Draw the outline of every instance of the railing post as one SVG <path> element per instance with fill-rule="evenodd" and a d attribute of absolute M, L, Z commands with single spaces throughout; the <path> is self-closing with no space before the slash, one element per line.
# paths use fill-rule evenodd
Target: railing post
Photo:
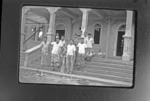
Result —
<path fill-rule="evenodd" d="M 40 65 L 44 65 L 44 57 L 41 51 L 41 58 Z"/>
<path fill-rule="evenodd" d="M 25 57 L 24 66 L 26 67 L 28 63 L 28 53 L 25 53 Z"/>

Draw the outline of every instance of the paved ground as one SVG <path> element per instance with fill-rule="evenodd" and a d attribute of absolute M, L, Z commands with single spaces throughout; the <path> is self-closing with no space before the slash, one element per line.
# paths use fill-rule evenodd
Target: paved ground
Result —
<path fill-rule="evenodd" d="M 72 78 L 70 77 L 65 77 L 61 76 L 48 73 L 43 73 L 41 76 L 41 73 L 37 71 L 28 70 L 22 69 L 20 69 L 20 75 L 19 80 L 20 82 L 29 83 L 40 83 L 44 84 L 42 83 L 49 84 L 65 84 L 69 85 L 67 84 L 72 85 L 94 85 L 101 86 L 105 86 L 103 83 L 95 82 L 83 79 Z"/>

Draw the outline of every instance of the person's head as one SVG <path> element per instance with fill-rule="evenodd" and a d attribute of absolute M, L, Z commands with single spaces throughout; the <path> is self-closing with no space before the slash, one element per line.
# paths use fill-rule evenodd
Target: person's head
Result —
<path fill-rule="evenodd" d="M 61 40 L 64 40 L 66 38 L 63 36 L 61 36 Z"/>
<path fill-rule="evenodd" d="M 56 33 L 56 36 L 59 36 L 59 33 Z"/>
<path fill-rule="evenodd" d="M 88 37 L 90 38 L 92 36 L 91 33 L 88 33 Z"/>
<path fill-rule="evenodd" d="M 44 36 L 43 39 L 44 42 L 47 42 L 47 36 Z"/>
<path fill-rule="evenodd" d="M 72 45 L 73 44 L 73 40 L 70 40 L 70 44 Z"/>
<path fill-rule="evenodd" d="M 81 37 L 81 43 L 84 43 L 84 39 L 85 38 Z"/>
<path fill-rule="evenodd" d="M 56 38 L 56 42 L 58 43 L 59 42 L 59 38 Z"/>

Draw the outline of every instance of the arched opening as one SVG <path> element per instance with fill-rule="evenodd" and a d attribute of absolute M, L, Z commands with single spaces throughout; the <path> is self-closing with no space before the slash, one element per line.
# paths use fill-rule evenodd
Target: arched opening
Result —
<path fill-rule="evenodd" d="M 94 27 L 94 44 L 100 44 L 100 39 L 101 29 L 101 25 L 100 24 L 96 24 Z"/>
<path fill-rule="evenodd" d="M 118 30 L 117 44 L 117 48 L 116 46 L 117 50 L 116 48 L 117 52 L 116 50 L 116 56 L 122 56 L 123 54 L 124 40 L 123 36 L 125 35 L 125 30 L 126 26 L 125 25 L 121 25 Z"/>
<path fill-rule="evenodd" d="M 60 24 L 56 26 L 56 33 L 59 37 L 60 40 L 62 36 L 65 36 L 65 26 L 62 24 Z"/>

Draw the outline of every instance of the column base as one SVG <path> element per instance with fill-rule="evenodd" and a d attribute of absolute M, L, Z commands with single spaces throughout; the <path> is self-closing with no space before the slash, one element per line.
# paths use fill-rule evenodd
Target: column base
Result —
<path fill-rule="evenodd" d="M 125 53 L 122 57 L 122 60 L 125 61 L 130 61 L 131 59 L 130 60 L 130 55 L 126 54 Z"/>

